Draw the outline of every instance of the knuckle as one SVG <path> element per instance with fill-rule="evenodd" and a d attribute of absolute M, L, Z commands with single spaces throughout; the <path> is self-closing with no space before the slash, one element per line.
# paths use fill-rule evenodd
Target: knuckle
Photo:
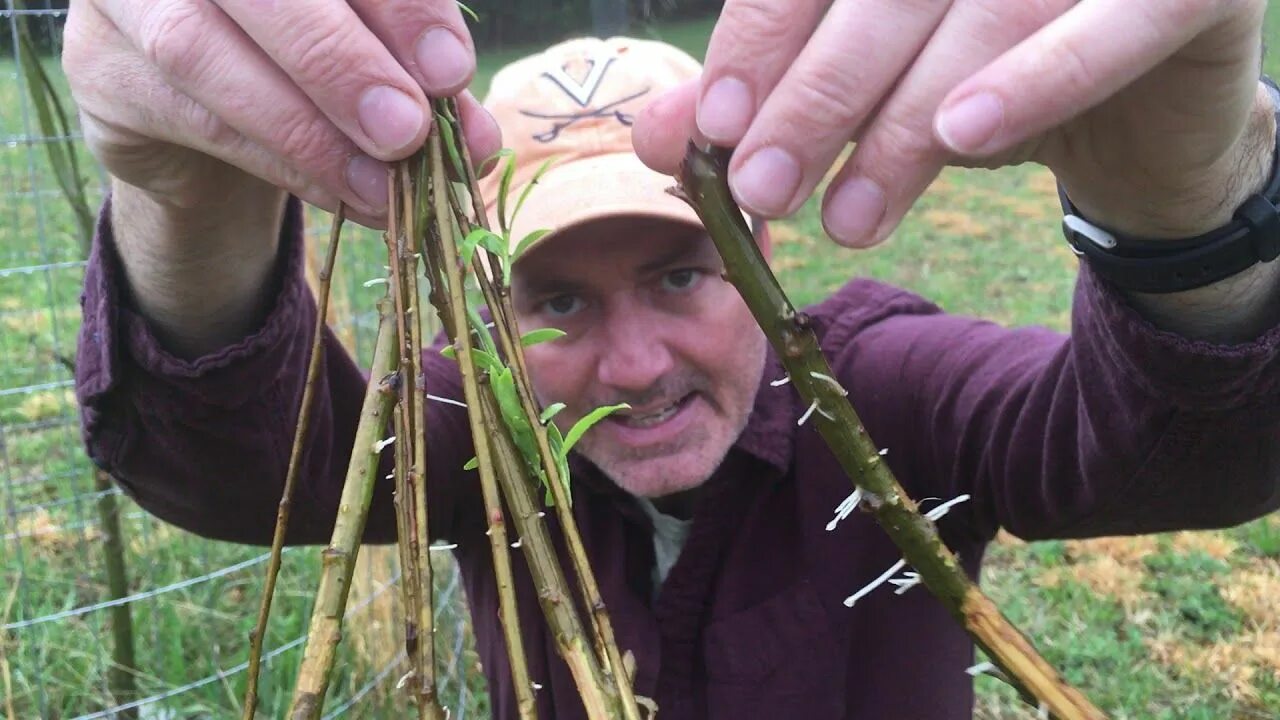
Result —
<path fill-rule="evenodd" d="M 139 49 L 148 63 L 160 70 L 162 74 L 172 77 L 190 77 L 200 68 L 207 47 L 203 40 L 207 26 L 202 6 L 198 3 L 176 2 L 155 2 L 139 27 Z"/>
<path fill-rule="evenodd" d="M 318 164 L 331 153 L 334 145 L 334 135 L 326 121 L 317 118 L 313 118 L 288 124 L 279 130 L 272 148 L 284 157 L 292 160 L 303 167 Z"/>
<path fill-rule="evenodd" d="M 1020 38 L 1026 37 L 1066 11 L 1076 0 L 1023 0 L 1012 4 L 1004 0 L 974 0 L 972 6 L 980 15 L 978 26 L 988 28 Z"/>
<path fill-rule="evenodd" d="M 288 66 L 284 68 L 299 84 L 328 89 L 341 81 L 350 81 L 355 74 L 352 69 L 371 65 L 367 58 L 362 61 L 353 61 L 352 49 L 360 47 L 361 41 L 354 26 L 340 23 L 336 24 L 317 20 L 302 22 L 290 30 L 290 35 L 284 46 L 283 55 Z"/>
<path fill-rule="evenodd" d="M 1099 71 L 1094 66 L 1090 58 L 1073 43 L 1064 42 L 1060 44 L 1056 51 L 1048 54 L 1052 57 L 1058 79 L 1055 85 L 1060 92 L 1064 91 L 1069 95 L 1074 96 L 1091 88 L 1101 79 Z"/>
<path fill-rule="evenodd" d="M 756 44 L 767 44 L 788 31 L 794 21 L 794 9 L 787 3 L 774 0 L 740 0 L 726 4 L 719 24 L 729 29 L 735 39 Z"/>
<path fill-rule="evenodd" d="M 194 144 L 198 147 L 211 148 L 223 147 L 235 142 L 240 138 L 240 133 L 207 108 L 188 98 L 181 98 L 177 114 L 179 119 L 178 125 L 190 139 L 189 144 Z"/>
<path fill-rule="evenodd" d="M 858 84 L 856 74 L 847 69 L 823 63 L 798 74 L 794 81 L 793 88 L 795 103 L 791 106 L 798 110 L 797 124 L 805 125 L 807 130 L 850 129 L 865 111 L 857 93 L 852 90 Z"/>
<path fill-rule="evenodd" d="M 858 161 L 873 177 L 877 175 L 875 168 L 906 168 L 922 166 L 934 160 L 941 150 L 932 138 L 931 133 L 921 131 L 901 122 L 887 121 L 876 125 L 860 143 L 857 155 Z"/>

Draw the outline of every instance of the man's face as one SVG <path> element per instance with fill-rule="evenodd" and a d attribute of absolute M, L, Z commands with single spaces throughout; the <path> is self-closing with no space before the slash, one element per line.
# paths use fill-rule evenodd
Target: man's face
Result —
<path fill-rule="evenodd" d="M 555 419 L 562 430 L 596 407 L 626 402 L 633 407 L 602 420 L 575 447 L 624 490 L 643 497 L 659 497 L 698 487 L 712 474 L 745 426 L 762 373 L 767 342 L 734 287 L 721 277 L 723 266 L 712 242 L 700 228 L 656 219 L 618 218 L 587 223 L 564 231 L 531 251 L 515 268 L 512 285 L 513 301 L 522 331 L 549 326 L 566 331 L 566 337 L 525 350 L 535 391 L 544 405 L 561 401 L 567 406 Z"/>

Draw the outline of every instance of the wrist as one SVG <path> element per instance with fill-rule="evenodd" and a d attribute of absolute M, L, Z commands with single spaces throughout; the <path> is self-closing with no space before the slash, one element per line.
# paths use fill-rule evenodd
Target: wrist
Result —
<path fill-rule="evenodd" d="M 1271 173 L 1276 134 L 1276 109 L 1265 86 L 1259 83 L 1256 98 L 1246 126 L 1227 150 L 1197 170 L 1180 176 L 1147 176 L 1138 181 L 1118 176 L 1114 182 L 1072 182 L 1072 178 L 1059 176 L 1064 188 L 1077 208 L 1096 225 L 1121 235 L 1153 240 L 1191 238 L 1227 225 L 1247 198 L 1263 189 Z"/>
<path fill-rule="evenodd" d="M 206 205 L 178 207 L 117 179 L 113 179 L 111 220 L 116 247 L 124 271 L 125 293 L 134 308 L 148 320 L 164 346 L 178 356 L 197 357 L 242 337 L 259 324 L 267 308 L 279 247 L 279 237 L 286 193 L 258 183 L 238 187 Z"/>

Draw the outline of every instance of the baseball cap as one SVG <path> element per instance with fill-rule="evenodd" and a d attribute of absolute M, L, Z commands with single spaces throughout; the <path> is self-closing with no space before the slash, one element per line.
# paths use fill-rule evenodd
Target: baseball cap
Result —
<path fill-rule="evenodd" d="M 511 241 L 514 245 L 535 229 L 551 230 L 542 241 L 567 228 L 590 221 L 619 216 L 646 216 L 702 226 L 696 214 L 686 203 L 665 192 L 675 184 L 672 178 L 647 168 L 635 155 L 631 139 L 632 122 L 644 105 L 668 89 L 701 73 L 700 64 L 685 52 L 662 42 L 621 37 L 581 38 L 566 41 L 505 66 L 495 74 L 483 103 L 502 129 L 505 145 L 514 152 L 515 168 L 508 208 L 544 162 L 552 159 L 551 168 L 542 175 L 512 224 Z M 496 170 L 479 182 L 492 225 L 497 229 L 496 203 L 501 172 Z"/>

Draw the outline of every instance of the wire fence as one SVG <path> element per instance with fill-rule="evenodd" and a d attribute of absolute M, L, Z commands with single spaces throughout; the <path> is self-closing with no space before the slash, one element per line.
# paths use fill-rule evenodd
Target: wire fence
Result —
<path fill-rule="evenodd" d="M 67 99 L 57 57 L 66 2 L 6 2 L 0 12 L 0 254 L 0 576 L 0 718 L 141 718 L 238 717 L 249 643 L 267 556 L 261 549 L 204 540 L 158 521 L 99 478 L 83 454 L 73 388 L 75 342 L 80 320 L 79 295 L 85 267 L 80 228 L 57 183 L 47 153 L 47 144 L 72 140 L 88 177 L 89 201 L 100 204 L 105 183 L 78 135 L 42 134 L 24 83 L 23 62 L 41 62 Z M 399 577 L 394 552 L 365 550 L 347 613 L 348 628 L 329 693 L 326 717 L 382 715 L 387 709 L 404 707 L 393 686 L 406 669 L 395 590 Z M 286 555 L 265 648 L 260 712 L 266 717 L 284 714 L 305 637 L 319 565 L 315 549 L 292 549 Z M 472 644 L 457 570 L 446 550 L 437 558 L 437 617 L 441 694 L 454 718 L 487 716 L 487 703 Z M 354 354 L 367 361 L 372 349 L 375 292 L 361 287 L 361 281 L 382 271 L 372 233 L 356 233 L 333 284 L 332 326 Z M 39 43 L 36 58 L 19 53 L 20 23 Z M 327 234 L 327 216 L 309 217 L 310 239 Z M 121 662 L 120 645 L 132 647 L 132 663 Z"/>

